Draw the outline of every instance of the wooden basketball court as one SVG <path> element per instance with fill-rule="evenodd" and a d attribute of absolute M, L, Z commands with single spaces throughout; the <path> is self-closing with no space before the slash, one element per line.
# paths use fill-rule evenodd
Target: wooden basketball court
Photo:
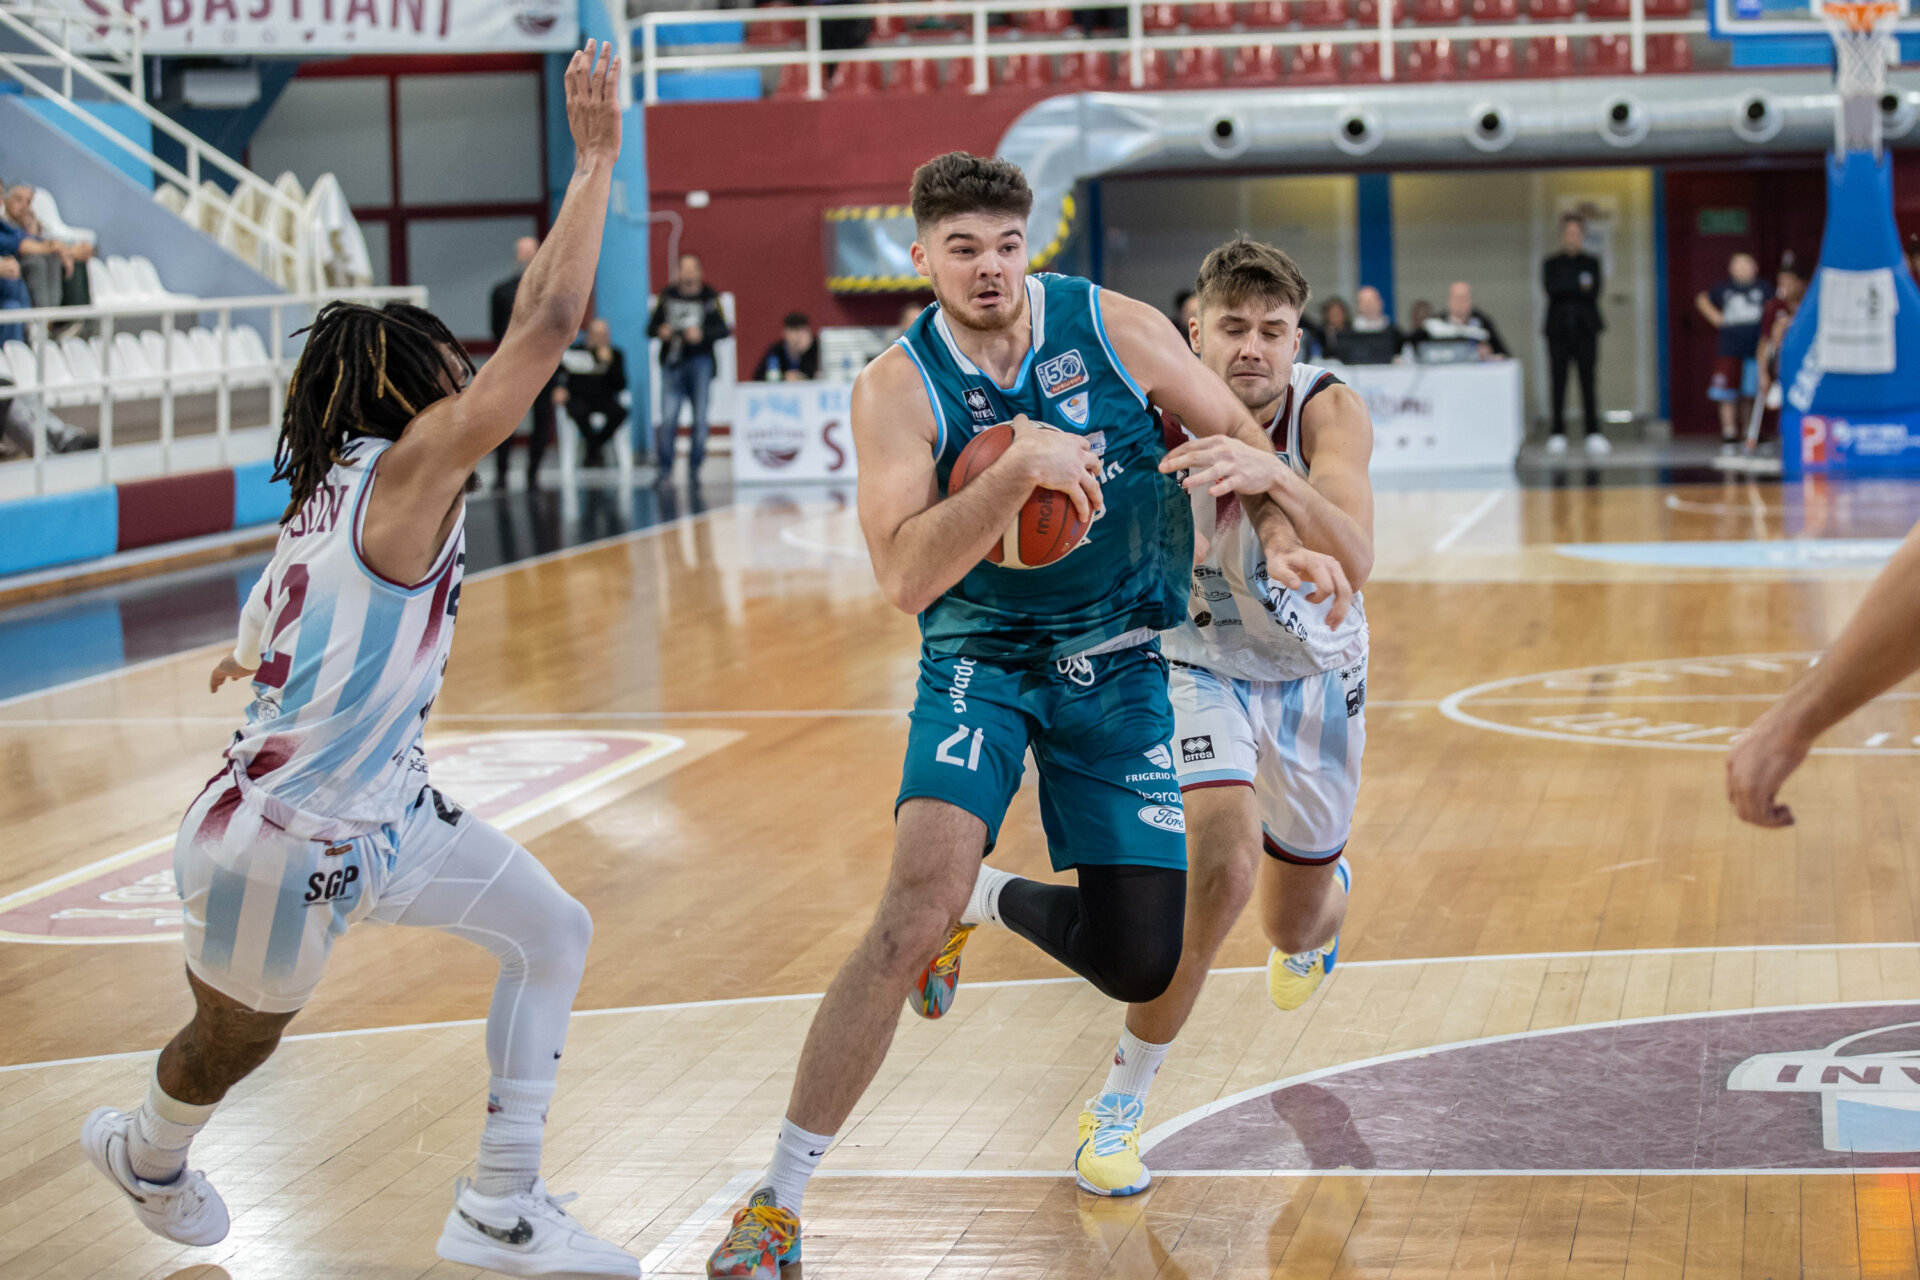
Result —
<path fill-rule="evenodd" d="M 985 930 L 970 947 L 955 1011 L 937 1024 L 912 1019 L 808 1196 L 806 1258 L 815 1275 L 854 1278 L 1815 1277 L 1920 1276 L 1920 867 L 1919 694 L 1898 691 L 1837 728 L 1790 786 L 1798 827 L 1768 833 L 1738 825 L 1722 795 L 1723 748 L 1843 625 L 1886 547 L 1920 515 L 1920 488 L 1897 484 L 1780 485 L 1710 484 L 1381 491 L 1366 772 L 1351 852 L 1356 882 L 1338 970 L 1304 1010 L 1278 1014 L 1263 992 L 1264 943 L 1243 923 L 1148 1103 L 1150 1192 L 1122 1202 L 1080 1194 L 1068 1174 L 1078 1110 L 1104 1077 L 1121 1011 L 1013 935 Z M 767 1155 L 816 998 L 864 926 L 884 876 L 918 637 L 877 595 L 846 497 L 742 493 L 734 506 L 470 579 L 432 742 L 443 787 L 509 826 L 592 911 L 597 929 L 550 1126 L 546 1174 L 583 1221 L 644 1257 L 648 1274 L 694 1276 Z M 399 929 L 356 929 L 280 1054 L 232 1095 L 194 1151 L 233 1209 L 233 1234 L 214 1250 L 186 1250 L 149 1235 L 85 1161 L 75 1137 L 92 1106 L 138 1102 L 156 1049 L 189 1012 L 164 873 L 173 825 L 216 765 L 246 694 L 206 694 L 210 648 L 0 705 L 0 1277 L 466 1277 L 432 1247 L 485 1115 L 482 1028 L 493 964 L 465 943 Z M 1047 863 L 1030 790 L 1009 817 L 995 865 L 1041 875 Z"/>

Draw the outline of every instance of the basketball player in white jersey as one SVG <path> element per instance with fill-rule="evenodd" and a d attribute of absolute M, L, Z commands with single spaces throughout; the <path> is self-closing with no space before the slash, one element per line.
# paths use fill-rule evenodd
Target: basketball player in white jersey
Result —
<path fill-rule="evenodd" d="M 474 467 L 514 430 L 577 333 L 590 297 L 621 129 L 617 92 L 622 61 L 590 40 L 565 72 L 566 106 L 577 167 L 549 237 L 526 271 L 501 347 L 479 374 L 446 326 L 418 307 L 330 304 L 318 314 L 289 388 L 275 468 L 293 491 L 274 556 L 242 615 L 237 646 L 212 673 L 212 688 L 251 673 L 254 699 L 219 771 L 187 812 L 176 841 L 175 872 L 185 907 L 187 977 L 198 1008 L 192 1021 L 160 1052 L 145 1104 L 131 1115 L 103 1106 L 85 1122 L 81 1142 L 91 1162 L 123 1192 L 146 1227 L 179 1244 L 213 1245 L 228 1234 L 228 1209 L 203 1172 L 187 1168 L 189 1145 L 230 1088 L 264 1062 L 319 980 L 333 941 L 359 920 L 441 929 L 495 951 L 501 966 L 486 1029 L 490 1094 L 475 1178 L 460 1180 L 436 1250 L 444 1259 L 514 1275 L 639 1276 L 637 1261 L 569 1218 L 539 1176 L 543 1125 L 592 928 L 588 914 L 527 851 L 432 788 L 420 739 L 449 657 L 464 558 L 464 494 Z M 287 1116 L 287 1135 L 301 1135 L 299 1115 Z"/>
<path fill-rule="evenodd" d="M 1334 966 L 1351 880 L 1344 853 L 1351 827 L 1363 751 L 1368 631 L 1360 589 L 1372 567 L 1371 423 L 1362 399 L 1328 370 L 1296 362 L 1309 285 L 1289 256 L 1268 245 L 1241 237 L 1210 252 L 1198 276 L 1199 313 L 1189 324 L 1193 349 L 1269 430 L 1271 452 L 1226 437 L 1187 439 L 1166 455 L 1162 470 L 1186 471 L 1201 558 L 1195 566 L 1186 624 L 1162 634 L 1177 727 L 1173 753 L 1188 821 L 1189 881 L 1183 950 L 1174 979 L 1161 998 L 1130 1007 L 1107 1083 L 1081 1116 L 1075 1178 L 1082 1189 L 1108 1196 L 1134 1195 L 1151 1182 L 1137 1149 L 1145 1097 L 1171 1043 L 1190 1014 L 1218 949 L 1252 897 L 1269 943 L 1268 992 L 1283 1011 L 1300 1007 Z M 1284 511 L 1305 547 L 1338 559 L 1354 591 L 1350 610 L 1329 625 L 1329 606 L 1270 579 L 1260 540 L 1251 534 L 1238 498 L 1264 493 Z"/>

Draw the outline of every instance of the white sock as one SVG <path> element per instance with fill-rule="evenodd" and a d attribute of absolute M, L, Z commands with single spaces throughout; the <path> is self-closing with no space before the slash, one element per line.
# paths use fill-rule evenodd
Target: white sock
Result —
<path fill-rule="evenodd" d="M 1103 1092 L 1125 1094 L 1144 1099 L 1168 1052 L 1170 1044 L 1151 1044 L 1142 1040 L 1123 1027 L 1112 1067 Z"/>
<path fill-rule="evenodd" d="M 531 1190 L 539 1175 L 544 1127 L 556 1082 L 489 1077 L 488 1116 L 481 1136 L 477 1170 L 472 1183 L 476 1193 L 497 1198 Z"/>
<path fill-rule="evenodd" d="M 185 1169 L 191 1142 L 212 1117 L 218 1104 L 198 1105 L 182 1102 L 172 1097 L 161 1087 L 156 1074 L 150 1082 L 146 1103 L 135 1113 L 129 1140 L 129 1156 L 133 1174 L 145 1181 L 164 1184 L 173 1181 Z"/>
<path fill-rule="evenodd" d="M 998 913 L 999 898 L 1005 886 L 1020 877 L 990 867 L 983 862 L 962 918 L 964 924 L 990 923 L 1004 925 Z"/>
<path fill-rule="evenodd" d="M 768 1183 L 774 1190 L 776 1205 L 799 1215 L 807 1184 L 833 1140 L 833 1135 L 819 1135 L 804 1130 L 783 1117 L 774 1157 L 768 1172 Z"/>

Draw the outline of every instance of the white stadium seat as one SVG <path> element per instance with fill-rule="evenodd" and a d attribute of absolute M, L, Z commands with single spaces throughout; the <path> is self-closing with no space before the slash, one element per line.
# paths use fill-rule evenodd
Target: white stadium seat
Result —
<path fill-rule="evenodd" d="M 138 335 L 122 330 L 114 335 L 113 356 L 115 393 L 117 399 L 141 399 L 157 397 L 161 389 L 161 381 Z"/>

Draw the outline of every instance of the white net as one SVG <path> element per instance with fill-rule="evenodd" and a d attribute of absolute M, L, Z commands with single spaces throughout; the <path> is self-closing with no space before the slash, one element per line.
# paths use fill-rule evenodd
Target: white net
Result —
<path fill-rule="evenodd" d="M 1896 26 L 1901 16 L 1901 6 L 1891 0 L 1831 0 L 1818 8 L 1835 45 L 1838 104 L 1836 115 L 1836 150 L 1841 154 L 1865 151 L 1878 157 L 1881 149 L 1882 99 L 1886 92 L 1886 71 L 1899 60 Z"/>

